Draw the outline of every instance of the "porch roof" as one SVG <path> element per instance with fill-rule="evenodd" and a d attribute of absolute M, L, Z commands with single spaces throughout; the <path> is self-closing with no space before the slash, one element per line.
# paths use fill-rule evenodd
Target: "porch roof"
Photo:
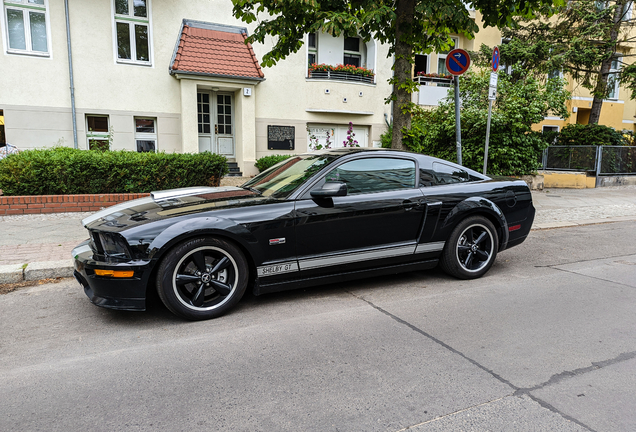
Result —
<path fill-rule="evenodd" d="M 248 33 L 245 28 L 195 21 L 184 19 L 170 67 L 170 74 L 185 74 L 259 80 L 264 80 L 264 75 L 251 45 L 245 42 Z"/>

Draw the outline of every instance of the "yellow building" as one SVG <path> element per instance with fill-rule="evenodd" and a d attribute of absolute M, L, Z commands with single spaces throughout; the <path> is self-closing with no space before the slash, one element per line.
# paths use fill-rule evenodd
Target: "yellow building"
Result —
<path fill-rule="evenodd" d="M 634 122 L 636 118 L 636 100 L 631 100 L 631 92 L 616 82 L 615 86 L 611 89 L 609 97 L 603 102 L 599 124 L 607 125 L 619 131 L 626 130 L 634 132 Z M 534 125 L 533 129 L 538 131 L 547 130 L 554 130 L 559 131 L 568 124 L 588 124 L 593 98 L 590 91 L 568 78 L 568 89 L 572 94 L 571 100 L 567 102 L 570 118 L 566 119 L 548 115 L 543 122 Z M 479 27 L 479 31 L 472 40 L 459 36 L 453 36 L 455 47 L 471 51 L 477 51 L 482 44 L 492 47 L 502 45 L 502 36 L 500 30 L 490 27 L 485 29 L 482 24 L 480 11 L 475 11 L 474 17 Z M 422 82 L 419 92 L 413 95 L 413 101 L 422 106 L 436 106 L 439 100 L 447 96 L 448 85 L 426 82 Z M 446 53 L 433 53 L 429 55 L 417 55 L 414 71 L 414 77 L 418 72 L 429 73 L 446 73 L 445 65 Z M 624 47 L 625 53 L 629 51 L 629 47 Z M 612 69 L 616 70 L 615 63 Z"/>

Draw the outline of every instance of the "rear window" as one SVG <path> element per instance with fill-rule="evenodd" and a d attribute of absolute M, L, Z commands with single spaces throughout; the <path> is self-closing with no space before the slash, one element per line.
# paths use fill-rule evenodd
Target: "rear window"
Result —
<path fill-rule="evenodd" d="M 455 166 L 438 162 L 433 162 L 432 169 L 420 169 L 420 176 L 419 187 L 459 183 L 480 180 L 479 178 L 472 176 L 465 170 Z"/>

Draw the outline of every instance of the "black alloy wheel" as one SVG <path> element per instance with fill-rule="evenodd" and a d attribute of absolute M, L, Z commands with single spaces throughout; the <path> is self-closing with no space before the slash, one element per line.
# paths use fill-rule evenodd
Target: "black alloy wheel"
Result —
<path fill-rule="evenodd" d="M 210 237 L 187 241 L 170 250 L 159 266 L 157 281 L 157 290 L 161 299 L 168 309 L 177 315 L 192 320 L 200 320 L 218 317 L 237 304 L 243 295 L 247 286 L 248 268 L 242 252 L 233 244 L 224 240 Z"/>
<path fill-rule="evenodd" d="M 482 216 L 472 216 L 461 221 L 454 229 L 445 245 L 440 262 L 442 269 L 449 274 L 461 279 L 470 279 L 479 278 L 488 271 L 494 262 L 498 251 L 498 239 L 497 232 L 491 221 Z"/>

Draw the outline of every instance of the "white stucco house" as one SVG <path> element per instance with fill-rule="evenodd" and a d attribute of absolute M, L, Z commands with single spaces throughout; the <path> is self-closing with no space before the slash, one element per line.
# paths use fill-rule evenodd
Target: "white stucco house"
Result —
<path fill-rule="evenodd" d="M 107 145 L 113 150 L 183 152 L 213 151 L 237 163 L 244 175 L 256 174 L 254 161 L 264 155 L 306 152 L 310 135 L 315 142 L 325 143 L 328 138 L 333 147 L 342 146 L 350 121 L 354 126 L 355 138 L 361 146 L 378 146 L 381 134 L 386 130 L 391 107 L 383 102 L 392 90 L 386 80 L 391 76 L 392 59 L 387 57 L 388 47 L 372 41 L 365 43 L 359 38 L 335 38 L 325 34 L 308 34 L 301 50 L 271 68 L 260 68 L 259 61 L 272 45 L 245 45 L 244 38 L 253 29 L 232 16 L 231 0 L 3 0 L 3 14 L 0 24 L 2 51 L 0 62 L 0 115 L 3 119 L 5 140 L 22 149 L 66 145 L 82 149 Z M 310 63 L 350 64 L 373 70 L 375 75 L 363 77 L 347 73 L 320 72 L 310 73 Z"/>

